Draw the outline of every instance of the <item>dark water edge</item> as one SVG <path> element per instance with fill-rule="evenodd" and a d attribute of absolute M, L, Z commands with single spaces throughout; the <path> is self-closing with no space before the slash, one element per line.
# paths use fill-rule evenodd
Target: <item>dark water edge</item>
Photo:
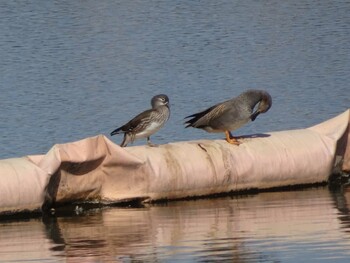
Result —
<path fill-rule="evenodd" d="M 108 203 L 96 201 L 89 201 L 65 203 L 58 204 L 45 210 L 39 209 L 32 211 L 25 210 L 21 211 L 0 213 L 0 221 L 6 221 L 8 222 L 20 220 L 27 220 L 33 218 L 63 217 L 68 217 L 82 214 L 82 211 L 86 212 L 91 211 L 98 211 L 99 209 L 112 208 L 143 208 L 151 206 L 164 205 L 173 202 L 182 202 L 206 199 L 225 198 L 225 197 L 232 198 L 243 198 L 249 196 L 257 195 L 261 193 L 284 192 L 300 190 L 306 190 L 328 186 L 330 191 L 338 191 L 350 183 L 349 180 L 349 175 L 345 173 L 341 175 L 332 175 L 330 180 L 327 182 L 322 182 L 310 184 L 302 184 L 285 186 L 262 189 L 249 189 L 237 191 L 233 191 L 200 196 L 191 196 L 175 199 L 166 199 L 154 200 L 150 202 L 144 203 L 142 199 L 138 199 L 113 203 Z"/>

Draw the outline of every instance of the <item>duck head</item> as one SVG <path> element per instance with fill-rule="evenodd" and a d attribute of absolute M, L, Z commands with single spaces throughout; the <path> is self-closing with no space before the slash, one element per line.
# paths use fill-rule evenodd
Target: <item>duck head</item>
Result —
<path fill-rule="evenodd" d="M 270 95 L 266 92 L 265 91 L 261 93 L 261 98 L 260 100 L 257 108 L 250 117 L 251 120 L 254 121 L 260 113 L 264 113 L 268 111 L 270 108 L 272 104 L 272 99 Z"/>

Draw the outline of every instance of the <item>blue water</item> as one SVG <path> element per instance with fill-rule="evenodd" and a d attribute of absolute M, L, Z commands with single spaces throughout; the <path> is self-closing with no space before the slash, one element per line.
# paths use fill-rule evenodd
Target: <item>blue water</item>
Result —
<path fill-rule="evenodd" d="M 1 97 L 0 132 L 1 158 L 16 157 L 29 154 L 46 153 L 54 144 L 72 141 L 99 134 L 106 134 L 150 106 L 150 98 L 157 93 L 166 93 L 170 97 L 172 114 L 167 126 L 152 139 L 158 143 L 206 138 L 222 138 L 219 134 L 212 135 L 200 130 L 184 129 L 182 123 L 185 116 L 232 97 L 249 88 L 259 88 L 268 90 L 273 98 L 273 106 L 269 112 L 235 133 L 242 134 L 307 127 L 332 117 L 346 110 L 350 104 L 349 87 L 350 57 L 350 3 L 346 1 L 270 1 L 54 1 L 5 1 L 0 4 L 0 81 Z M 121 136 L 113 138 L 118 144 L 121 140 Z"/>
<path fill-rule="evenodd" d="M 170 97 L 172 115 L 165 127 L 152 137 L 152 142 L 161 143 L 207 138 L 223 138 L 222 134 L 209 134 L 200 130 L 183 128 L 183 117 L 236 95 L 249 88 L 265 89 L 273 96 L 273 105 L 269 112 L 259 116 L 257 120 L 235 132 L 238 135 L 308 127 L 333 117 L 350 107 L 350 1 L 271 1 L 106 1 L 88 1 L 1 1 L 0 6 L 0 146 L 0 159 L 46 153 L 54 144 L 68 142 L 99 134 L 109 135 L 111 131 L 150 106 L 150 99 L 154 94 L 165 93 Z M 294 262 L 288 259 L 290 254 L 302 261 L 298 256 L 303 251 L 304 243 L 294 244 L 287 233 L 277 244 L 284 244 L 281 250 L 275 251 L 272 257 L 256 251 L 256 246 L 265 251 L 265 244 L 254 244 L 254 230 L 249 238 L 247 254 L 241 261 Z M 150 250 L 170 255 L 165 257 L 168 262 L 184 257 L 189 261 L 205 261 L 206 258 L 197 257 L 198 247 L 175 250 L 173 246 L 159 248 L 156 242 Z M 237 234 L 227 234 L 222 242 L 226 245 L 231 243 Z M 201 242 L 209 245 L 217 240 L 208 235 Z M 325 244 L 330 244 L 340 229 L 335 229 Z M 345 239 L 341 241 L 344 254 L 350 248 Z M 122 140 L 121 136 L 111 137 L 117 144 Z M 274 239 L 264 240 L 276 246 Z M 127 255 L 121 261 L 130 262 Z M 25 243 L 23 248 L 28 249 L 29 243 Z M 284 204 L 293 209 L 293 204 Z M 143 140 L 135 144 L 145 144 Z M 239 244 L 235 249 L 241 249 Z"/>

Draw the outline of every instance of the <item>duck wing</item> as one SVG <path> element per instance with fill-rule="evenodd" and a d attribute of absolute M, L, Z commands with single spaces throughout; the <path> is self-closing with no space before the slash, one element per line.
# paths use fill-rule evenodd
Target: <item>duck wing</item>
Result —
<path fill-rule="evenodd" d="M 190 115 L 185 118 L 192 118 L 185 122 L 186 126 L 184 127 L 190 127 L 201 128 L 209 125 L 211 121 L 215 120 L 216 118 L 220 116 L 228 110 L 227 106 L 225 102 L 223 102 L 215 105 L 201 112 Z"/>
<path fill-rule="evenodd" d="M 141 113 L 136 116 L 131 120 L 122 126 L 118 128 L 111 132 L 111 136 L 120 133 L 126 133 L 130 132 L 137 133 L 142 131 L 147 128 L 150 122 L 151 118 L 151 117 L 154 113 L 154 109 L 150 109 Z"/>

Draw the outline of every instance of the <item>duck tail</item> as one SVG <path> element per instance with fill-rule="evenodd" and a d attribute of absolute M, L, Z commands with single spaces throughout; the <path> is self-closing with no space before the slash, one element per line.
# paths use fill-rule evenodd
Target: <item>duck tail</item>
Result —
<path fill-rule="evenodd" d="M 122 127 L 120 127 L 114 130 L 109 134 L 112 136 L 118 134 L 120 134 L 120 132 L 122 129 Z"/>
<path fill-rule="evenodd" d="M 186 124 L 185 128 L 191 127 L 198 128 L 196 124 L 196 122 L 204 116 L 209 112 L 211 111 L 213 107 L 211 107 L 201 112 L 190 115 L 186 117 L 185 118 L 185 119 L 190 118 L 192 118 L 184 122 L 185 126 Z"/>
<path fill-rule="evenodd" d="M 188 115 L 190 116 L 185 117 L 185 119 L 190 118 L 192 118 L 184 122 L 185 126 L 186 124 L 185 128 L 191 127 L 195 127 L 193 126 L 197 120 L 202 116 L 198 114 L 200 113 L 195 113 L 197 114 Z"/>

